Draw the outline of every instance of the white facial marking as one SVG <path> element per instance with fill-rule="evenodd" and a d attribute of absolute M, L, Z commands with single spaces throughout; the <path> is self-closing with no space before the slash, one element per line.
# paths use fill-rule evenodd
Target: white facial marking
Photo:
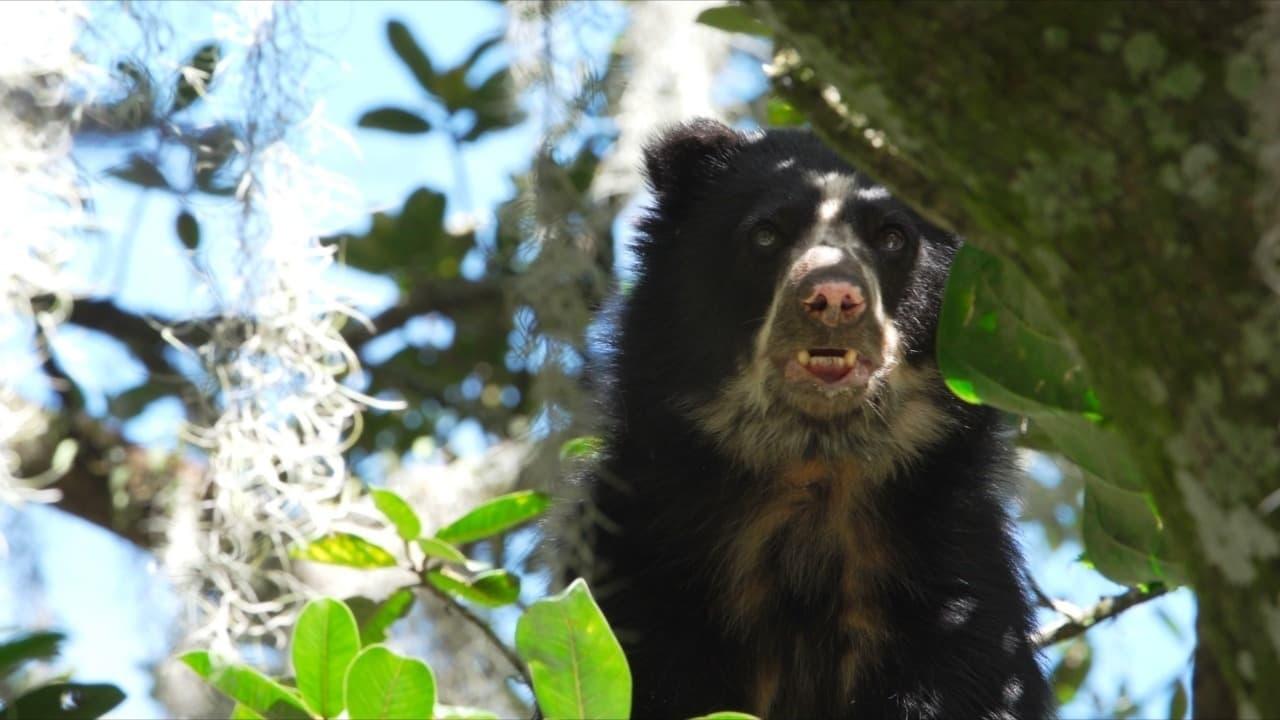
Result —
<path fill-rule="evenodd" d="M 827 198 L 822 201 L 818 208 L 818 219 L 823 222 L 829 222 L 835 219 L 839 214 L 844 204 L 842 198 Z"/>
<path fill-rule="evenodd" d="M 861 188 L 855 191 L 855 196 L 861 200 L 871 201 L 884 199 L 889 197 L 889 193 L 886 188 L 879 186 L 871 186 L 873 187 Z"/>
<path fill-rule="evenodd" d="M 856 184 L 856 176 L 835 172 L 811 173 L 808 177 L 809 182 L 818 190 L 823 191 L 824 197 L 829 198 L 844 198 L 851 194 Z"/>
<path fill-rule="evenodd" d="M 774 167 L 775 172 L 787 169 L 795 165 L 796 162 L 794 158 L 786 158 L 776 163 Z"/>

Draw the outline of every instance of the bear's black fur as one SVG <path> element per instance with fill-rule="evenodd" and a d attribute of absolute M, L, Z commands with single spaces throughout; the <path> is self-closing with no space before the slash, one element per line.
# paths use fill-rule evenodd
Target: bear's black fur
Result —
<path fill-rule="evenodd" d="M 612 335 L 603 365 L 606 422 L 603 453 L 585 479 L 594 514 L 591 583 L 628 656 L 634 679 L 634 718 L 686 718 L 719 710 L 743 710 L 768 718 L 1042 718 L 1052 714 L 1046 681 L 1028 637 L 1033 627 L 1022 565 L 1005 506 L 1012 458 L 995 412 L 959 402 L 944 388 L 932 357 L 942 286 L 959 241 L 927 223 L 804 131 L 744 134 L 704 119 L 668 130 L 646 149 L 646 171 L 655 200 L 639 226 L 637 279 L 605 322 Z"/>

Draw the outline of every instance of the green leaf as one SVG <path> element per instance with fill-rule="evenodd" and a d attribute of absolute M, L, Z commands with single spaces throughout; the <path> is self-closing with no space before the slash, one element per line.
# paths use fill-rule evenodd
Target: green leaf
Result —
<path fill-rule="evenodd" d="M 1188 709 L 1188 695 L 1185 686 L 1181 681 L 1175 680 L 1168 713 L 1169 720 L 1182 720 L 1186 717 Z"/>
<path fill-rule="evenodd" d="M 101 717 L 123 701 L 126 695 L 118 688 L 109 684 L 54 683 L 36 688 L 15 699 L 0 711 L 0 720 L 90 720 Z"/>
<path fill-rule="evenodd" d="M 452 544 L 437 538 L 424 537 L 416 540 L 425 555 L 450 563 L 459 564 L 467 564 L 467 557 Z"/>
<path fill-rule="evenodd" d="M 772 35 L 772 30 L 765 24 L 753 16 L 743 5 L 727 5 L 708 9 L 701 12 L 696 18 L 696 22 L 728 32 L 741 33 L 768 37 Z"/>
<path fill-rule="evenodd" d="M 1091 648 L 1083 638 L 1076 638 L 1066 646 L 1062 659 L 1054 669 L 1051 678 L 1051 686 L 1060 705 L 1068 702 L 1075 696 L 1087 677 L 1091 668 L 1092 658 Z"/>
<path fill-rule="evenodd" d="M 385 130 L 405 134 L 420 134 L 429 132 L 431 128 L 430 123 L 417 113 L 402 108 L 392 107 L 382 107 L 363 113 L 357 123 L 359 127 Z"/>
<path fill-rule="evenodd" d="M 460 64 L 454 68 L 454 71 L 459 71 L 464 74 L 468 74 L 482 57 L 490 50 L 499 45 L 504 41 L 505 37 L 504 33 L 497 33 L 481 41 L 476 45 L 472 49 Z"/>
<path fill-rule="evenodd" d="M 200 229 L 198 221 L 190 212 L 183 210 L 178 214 L 175 225 L 178 237 L 186 248 L 193 251 L 198 248 L 200 240 Z"/>
<path fill-rule="evenodd" d="M 355 618 L 349 608 L 338 600 L 326 598 L 309 601 L 299 616 L 293 633 L 292 656 L 297 686 L 308 706 L 325 719 L 336 717 L 344 708 L 343 688 L 347 668 L 360 650 L 360 639 Z"/>
<path fill-rule="evenodd" d="M 964 400 L 978 400 L 1018 414 L 1034 414 L 1051 407 L 1099 417 L 1100 409 L 1088 379 L 1082 357 L 1037 289 L 1015 266 L 970 245 L 963 246 L 956 257 L 946 287 L 939 324 L 937 360 L 945 380 Z"/>
<path fill-rule="evenodd" d="M 495 569 L 482 572 L 469 579 L 461 577 L 449 570 L 432 570 L 428 572 L 427 579 L 433 586 L 456 597 L 467 600 L 486 607 L 499 607 L 513 603 L 518 598 L 520 585 L 519 577 L 503 569 Z"/>
<path fill-rule="evenodd" d="M 311 714 L 299 699 L 285 687 L 248 665 L 227 663 L 205 651 L 190 651 L 179 658 L 202 678 L 219 691 L 269 720 L 298 720 L 311 718 Z"/>
<path fill-rule="evenodd" d="M 504 38 L 503 34 L 495 34 L 477 44 L 462 62 L 446 71 L 438 74 L 432 92 L 445 107 L 450 114 L 455 114 L 463 110 L 481 111 L 482 98 L 477 97 L 477 90 L 467 81 L 467 77 L 484 54 L 501 43 Z"/>
<path fill-rule="evenodd" d="M 1182 584 L 1188 579 L 1183 563 L 1168 559 L 1171 553 L 1167 547 L 1160 527 L 1148 521 L 1152 516 L 1149 496 L 1145 493 L 1134 493 L 1101 483 L 1088 481 L 1088 476 L 1081 520 L 1081 533 L 1087 558 L 1099 572 L 1118 583 L 1134 585 L 1156 581 L 1171 585 Z"/>
<path fill-rule="evenodd" d="M 228 720 L 264 720 L 263 716 L 249 708 L 241 703 L 236 703 L 233 707 Z"/>
<path fill-rule="evenodd" d="M 126 419 L 134 417 L 141 412 L 154 401 L 172 394 L 171 389 L 167 389 L 161 383 L 143 383 L 120 394 L 108 398 L 108 412 L 120 419 Z"/>
<path fill-rule="evenodd" d="M 352 597 L 344 601 L 352 611 L 359 628 L 359 639 L 362 646 L 373 645 L 386 639 L 387 631 L 392 624 L 406 616 L 414 603 L 415 595 L 410 589 L 403 588 L 396 591 L 379 603 L 364 597 Z"/>
<path fill-rule="evenodd" d="M 632 686 L 629 668 L 625 655 L 583 580 L 577 579 L 560 594 L 535 602 L 518 621 L 516 633 L 516 649 L 529 668 L 538 705 L 545 718 L 626 718 L 630 716 Z"/>
<path fill-rule="evenodd" d="M 766 116 L 768 124 L 779 127 L 793 127 L 803 125 L 806 121 L 806 116 L 784 99 L 777 97 L 770 97 L 767 102 L 766 109 Z"/>
<path fill-rule="evenodd" d="M 119 179 L 146 189 L 156 189 L 171 190 L 172 188 L 163 174 L 153 162 L 140 155 L 135 154 L 130 156 L 128 164 L 122 167 L 110 168 L 107 173 Z"/>
<path fill-rule="evenodd" d="M 582 458 L 590 458 L 596 455 L 604 445 L 601 438 L 597 436 L 579 436 L 566 441 L 560 448 L 560 460 L 574 460 Z"/>
<path fill-rule="evenodd" d="M 188 107 L 207 94 L 209 86 L 214 78 L 217 64 L 221 57 L 221 48 L 215 43 L 209 43 L 199 48 L 183 65 L 179 72 L 172 112 L 178 112 Z"/>
<path fill-rule="evenodd" d="M 513 84 L 509 70 L 504 68 L 496 71 L 477 86 L 472 93 L 470 104 L 475 116 L 473 126 L 460 138 L 464 142 L 472 142 L 490 131 L 504 129 L 518 124 L 524 117 L 524 113 L 515 102 Z"/>
<path fill-rule="evenodd" d="M 419 187 L 406 198 L 396 223 L 401 235 L 400 241 L 410 249 L 416 250 L 420 248 L 424 238 L 432 238 L 432 231 L 442 228 L 447 207 L 447 199 L 445 195 L 425 187 Z M 414 256 L 415 260 L 428 261 L 431 256 Z"/>
<path fill-rule="evenodd" d="M 436 538 L 457 544 L 468 543 L 507 531 L 538 516 L 549 506 L 550 500 L 547 495 L 534 491 L 520 491 L 500 496 L 482 504 L 436 533 Z"/>
<path fill-rule="evenodd" d="M 291 553 L 293 557 L 309 561 L 363 568 L 393 567 L 397 564 L 394 556 L 383 548 L 358 536 L 349 533 L 337 532 L 325 536 Z"/>
<path fill-rule="evenodd" d="M 66 638 L 64 633 L 52 631 L 37 631 L 22 634 L 0 643 L 0 678 L 21 664 L 32 660 L 53 658 L 58 653 L 60 645 Z"/>
<path fill-rule="evenodd" d="M 1150 503 L 1140 467 L 1124 437 L 1106 424 L 1078 351 L 1038 290 L 1014 265 L 971 246 L 963 246 L 957 257 L 947 284 L 938 332 L 938 365 L 949 388 L 964 401 L 988 404 L 1029 418 L 1066 457 L 1082 469 L 1086 480 L 1086 506 L 1082 514 L 1082 532 L 1089 561 L 1111 580 L 1126 584 L 1156 580 L 1172 583 L 1183 581 L 1182 569 L 1172 556 L 1159 519 Z"/>
<path fill-rule="evenodd" d="M 436 81 L 436 76 L 430 60 L 405 24 L 396 20 L 392 20 L 387 23 L 386 32 L 389 44 L 400 59 L 411 72 L 421 87 L 429 92 L 434 92 Z"/>
<path fill-rule="evenodd" d="M 374 489 L 371 493 L 375 505 L 390 522 L 394 525 L 399 536 L 408 542 L 417 538 L 421 533 L 421 523 L 416 513 L 410 505 L 396 493 L 383 489 Z"/>
<path fill-rule="evenodd" d="M 437 704 L 433 720 L 498 720 L 498 715 L 494 712 L 474 707 Z"/>
<path fill-rule="evenodd" d="M 401 656 L 382 646 L 373 646 L 362 651 L 349 668 L 346 679 L 347 707 L 350 717 L 370 720 L 416 718 L 429 718 L 433 716 L 435 699 L 435 682 L 431 671 L 426 664 L 418 660 Z"/>

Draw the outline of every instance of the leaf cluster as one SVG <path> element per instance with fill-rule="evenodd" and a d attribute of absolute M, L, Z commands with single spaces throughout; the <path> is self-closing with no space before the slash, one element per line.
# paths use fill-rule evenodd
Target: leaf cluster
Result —
<path fill-rule="evenodd" d="M 298 548 L 296 558 L 366 569 L 402 566 L 420 576 L 420 584 L 399 589 L 380 602 L 361 597 L 313 600 L 303 609 L 294 628 L 291 654 L 295 679 L 292 685 L 268 677 L 248 665 L 224 662 L 204 651 L 187 652 L 181 659 L 210 684 L 237 702 L 232 718 L 334 718 L 342 713 L 361 718 L 496 718 L 485 710 L 439 704 L 433 672 L 425 662 L 397 654 L 384 645 L 390 625 L 406 616 L 418 592 L 425 591 L 445 599 L 494 642 L 532 689 L 543 718 L 628 718 L 631 706 L 631 677 L 625 654 L 583 580 L 578 579 L 558 594 L 536 601 L 523 611 L 516 625 L 514 647 L 508 647 L 468 605 L 491 609 L 518 602 L 518 576 L 467 558 L 464 546 L 511 531 L 538 518 L 549 507 L 549 497 L 530 491 L 510 493 L 485 502 L 428 536 L 412 506 L 395 492 L 374 488 L 370 498 L 404 545 L 402 554 L 353 534 L 332 533 Z M 715 713 L 707 720 L 749 720 L 751 716 L 738 713 Z M 590 445 L 586 440 L 575 444 L 572 453 Z"/>
<path fill-rule="evenodd" d="M 490 37 L 477 44 L 460 64 L 443 70 L 438 69 L 404 22 L 393 20 L 386 23 L 387 42 L 422 90 L 424 103 L 418 107 L 384 106 L 365 112 L 358 121 L 359 126 L 404 134 L 425 134 L 437 128 L 444 129 L 456 143 L 471 143 L 494 131 L 510 128 L 523 120 L 524 114 L 515 103 L 510 69 L 504 66 L 477 80 L 473 79 L 485 56 L 502 42 L 502 35 Z"/>
<path fill-rule="evenodd" d="M 34 631 L 12 635 L 0 641 L 0 720 L 87 720 L 100 717 L 121 703 L 126 696 L 115 685 L 78 683 L 65 678 L 47 682 L 30 683 L 24 671 L 33 663 L 52 660 L 57 655 L 66 635 L 55 631 Z"/>

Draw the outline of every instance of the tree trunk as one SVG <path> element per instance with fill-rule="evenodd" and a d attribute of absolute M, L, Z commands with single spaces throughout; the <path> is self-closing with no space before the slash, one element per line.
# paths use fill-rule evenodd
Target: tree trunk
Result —
<path fill-rule="evenodd" d="M 827 3 L 750 1 L 756 13 L 778 34 L 777 87 L 811 117 L 817 130 L 860 167 L 935 220 L 1013 261 L 1040 287 L 1084 354 L 1108 419 L 1123 433 L 1137 456 L 1160 517 L 1199 594 L 1201 635 L 1244 716 L 1280 717 L 1280 475 L 1280 207 L 1280 7 L 1245 3 Z"/>

